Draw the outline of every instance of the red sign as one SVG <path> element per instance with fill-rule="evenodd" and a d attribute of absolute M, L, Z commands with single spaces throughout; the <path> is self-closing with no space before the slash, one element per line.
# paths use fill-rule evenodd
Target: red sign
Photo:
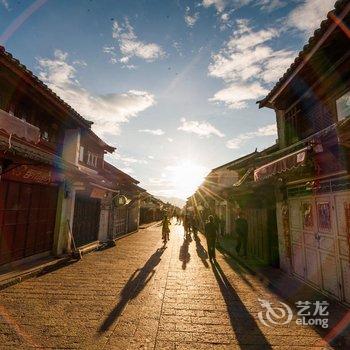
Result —
<path fill-rule="evenodd" d="M 2 178 L 9 180 L 31 183 L 50 184 L 58 180 L 58 178 L 54 179 L 53 177 L 52 170 L 48 168 L 43 166 L 25 165 L 21 165 L 12 169 L 4 174 Z"/>

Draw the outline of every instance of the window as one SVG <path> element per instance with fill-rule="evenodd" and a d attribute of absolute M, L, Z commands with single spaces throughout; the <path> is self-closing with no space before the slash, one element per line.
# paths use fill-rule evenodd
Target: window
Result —
<path fill-rule="evenodd" d="M 299 141 L 300 129 L 300 112 L 301 114 L 300 106 L 296 106 L 286 113 L 285 118 L 285 136 L 286 138 L 287 144 L 292 144 L 298 141 Z"/>
<path fill-rule="evenodd" d="M 79 153 L 79 161 L 82 162 L 84 161 L 84 147 L 82 146 L 80 146 Z"/>
<path fill-rule="evenodd" d="M 28 116 L 27 109 L 28 109 L 25 105 L 21 104 L 16 108 L 15 116 L 24 121 L 26 121 L 28 120 Z"/>
<path fill-rule="evenodd" d="M 94 164 L 91 164 L 95 167 L 97 167 L 97 164 L 98 156 L 93 154 L 93 156 L 92 154 L 93 158 L 92 163 Z"/>
<path fill-rule="evenodd" d="M 87 164 L 90 165 L 91 165 L 91 157 L 92 155 L 90 151 L 88 151 L 87 154 Z"/>
<path fill-rule="evenodd" d="M 338 119 L 339 121 L 344 119 L 350 116 L 350 90 L 346 92 L 346 93 L 336 100 L 336 106 Z"/>
<path fill-rule="evenodd" d="M 98 157 L 97 155 L 92 153 L 89 151 L 88 150 L 87 157 L 87 164 L 94 167 L 97 167 L 97 163 Z"/>

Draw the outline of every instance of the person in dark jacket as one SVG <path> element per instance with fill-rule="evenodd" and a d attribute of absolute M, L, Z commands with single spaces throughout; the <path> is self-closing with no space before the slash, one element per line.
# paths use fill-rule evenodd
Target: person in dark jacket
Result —
<path fill-rule="evenodd" d="M 244 213 L 240 212 L 238 215 L 237 219 L 235 221 L 236 232 L 238 237 L 238 243 L 237 241 L 236 251 L 239 256 L 240 254 L 241 246 L 243 249 L 243 254 L 242 254 L 245 258 L 247 255 L 247 251 L 248 231 L 248 223 L 246 219 L 244 217 Z"/>
<path fill-rule="evenodd" d="M 214 221 L 214 217 L 210 214 L 208 218 L 209 220 L 205 226 L 205 234 L 207 242 L 209 259 L 211 260 L 215 260 L 216 256 L 215 255 L 215 250 L 217 231 L 217 226 Z"/>

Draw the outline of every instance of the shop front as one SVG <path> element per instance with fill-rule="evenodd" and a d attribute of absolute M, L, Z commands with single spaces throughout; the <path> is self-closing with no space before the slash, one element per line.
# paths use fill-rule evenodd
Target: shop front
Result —
<path fill-rule="evenodd" d="M 349 237 L 350 227 L 350 180 L 345 178 L 320 181 L 315 189 L 310 188 L 310 184 L 302 186 L 289 188 L 288 193 L 289 216 L 291 245 L 291 257 L 293 273 L 299 278 L 325 293 L 350 305 L 350 241 Z"/>
<path fill-rule="evenodd" d="M 280 246 L 280 253 L 283 269 L 325 294 L 344 303 L 350 304 L 350 179 L 344 162 L 346 155 L 336 142 L 331 133 L 329 139 L 309 140 L 307 146 L 275 160 L 255 170 L 255 181 L 265 181 L 270 178 L 274 179 L 279 193 L 277 214 L 279 225 L 279 239 L 284 244 Z"/>
<path fill-rule="evenodd" d="M 11 165 L 2 172 L 0 183 L 0 265 L 6 264 L 32 256 L 40 254 L 45 254 L 49 255 L 52 250 L 56 219 L 58 191 L 58 184 L 60 180 L 55 174 L 51 167 L 43 165 L 27 164 L 17 165 Z"/>
<path fill-rule="evenodd" d="M 91 198 L 89 194 L 84 192 L 82 193 L 77 192 L 75 199 L 74 215 L 73 222 L 73 233 L 75 241 L 76 246 L 80 247 L 90 243 L 98 240 L 99 225 L 100 219 L 101 204 L 101 200 L 97 198 Z"/>

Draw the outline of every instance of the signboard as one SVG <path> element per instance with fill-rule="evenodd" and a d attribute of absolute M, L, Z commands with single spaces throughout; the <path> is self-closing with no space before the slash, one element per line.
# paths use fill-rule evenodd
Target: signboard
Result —
<path fill-rule="evenodd" d="M 103 199 L 105 197 L 106 191 L 102 189 L 98 188 L 93 188 L 91 193 L 90 196 L 92 198 Z"/>
<path fill-rule="evenodd" d="M 62 180 L 60 174 L 54 174 L 50 168 L 44 166 L 26 165 L 21 165 L 13 168 L 5 173 L 2 177 L 4 179 L 22 182 L 31 183 L 45 184 L 47 185 Z"/>

